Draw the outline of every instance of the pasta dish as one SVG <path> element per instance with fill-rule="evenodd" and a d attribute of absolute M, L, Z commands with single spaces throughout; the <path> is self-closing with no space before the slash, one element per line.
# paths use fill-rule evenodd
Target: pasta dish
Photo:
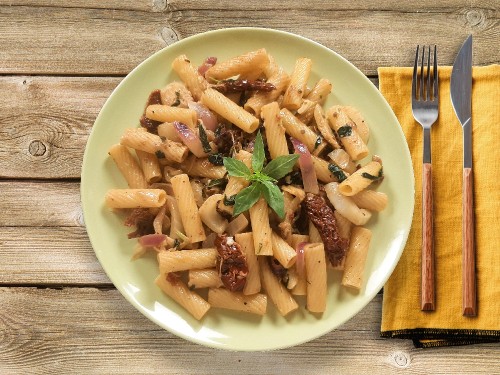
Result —
<path fill-rule="evenodd" d="M 171 67 L 180 79 L 150 93 L 139 127 L 126 129 L 119 142 L 109 149 L 109 154 L 129 186 L 107 191 L 105 205 L 124 217 L 124 224 L 133 228 L 129 238 L 138 240 L 132 260 L 154 251 L 157 257 L 159 274 L 155 282 L 160 289 L 200 321 L 211 308 L 223 308 L 261 315 L 266 314 L 268 298 L 281 315 L 285 316 L 300 308 L 296 296 L 305 296 L 307 311 L 320 314 L 326 310 L 328 268 L 342 273 L 342 286 L 356 290 L 363 288 L 363 275 L 372 233 L 365 225 L 376 212 L 382 211 L 388 203 L 387 195 L 374 189 L 384 180 L 381 158 L 374 155 L 370 158 L 368 144 L 370 130 L 361 113 L 355 107 L 335 105 L 325 109 L 324 104 L 333 87 L 326 77 L 308 86 L 314 61 L 306 57 L 298 58 L 292 71 L 288 72 L 263 48 L 222 61 L 210 56 L 198 65 L 184 55 L 176 56 Z"/>

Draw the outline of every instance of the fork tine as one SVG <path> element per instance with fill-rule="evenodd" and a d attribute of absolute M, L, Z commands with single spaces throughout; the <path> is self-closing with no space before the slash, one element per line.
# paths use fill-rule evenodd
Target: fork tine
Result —
<path fill-rule="evenodd" d="M 412 97 L 415 101 L 417 98 L 417 81 L 418 63 L 419 49 L 419 45 L 417 45 L 415 57 L 414 69 L 413 70 L 412 89 Z"/>
<path fill-rule="evenodd" d="M 425 100 L 431 100 L 431 93 L 432 91 L 430 70 L 431 50 L 430 44 L 428 48 L 427 65 L 427 82 L 426 91 Z"/>
<path fill-rule="evenodd" d="M 439 97 L 438 76 L 437 57 L 437 47 L 435 44 L 434 49 L 434 59 L 433 70 L 434 94 L 434 100 L 438 99 Z"/>
<path fill-rule="evenodd" d="M 422 49 L 421 63 L 420 78 L 420 100 L 424 100 L 424 63 L 425 49 L 425 45 Z"/>

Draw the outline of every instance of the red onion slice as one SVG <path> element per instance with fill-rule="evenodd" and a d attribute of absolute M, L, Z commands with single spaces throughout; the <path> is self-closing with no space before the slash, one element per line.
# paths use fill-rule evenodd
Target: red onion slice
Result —
<path fill-rule="evenodd" d="M 203 64 L 199 66 L 198 71 L 199 74 L 204 77 L 207 70 L 211 67 L 216 64 L 217 60 L 217 57 L 207 57 L 203 63 Z"/>
<path fill-rule="evenodd" d="M 176 121 L 173 123 L 176 131 L 178 135 L 181 140 L 189 149 L 196 157 L 201 158 L 208 156 L 207 155 L 204 150 L 200 139 L 196 133 L 186 125 L 180 122 Z"/>
<path fill-rule="evenodd" d="M 305 242 L 300 242 L 297 246 L 296 251 L 297 255 L 296 257 L 296 261 L 295 265 L 298 275 L 302 277 L 305 275 L 305 246 L 309 243 Z"/>
<path fill-rule="evenodd" d="M 144 247 L 157 247 L 161 246 L 163 242 L 167 239 L 167 236 L 163 234 L 150 234 L 139 237 L 138 240 L 139 244 Z"/>
<path fill-rule="evenodd" d="M 319 194 L 319 187 L 316 174 L 314 167 L 313 161 L 310 153 L 306 146 L 295 138 L 291 137 L 291 141 L 294 147 L 296 153 L 300 154 L 299 160 L 299 164 L 301 171 L 302 178 L 305 192 L 309 192 L 315 194 Z"/>
<path fill-rule="evenodd" d="M 217 118 L 209 109 L 200 103 L 196 102 L 187 102 L 188 108 L 189 108 L 197 112 L 198 117 L 203 123 L 206 129 L 210 130 L 215 131 L 218 123 Z"/>

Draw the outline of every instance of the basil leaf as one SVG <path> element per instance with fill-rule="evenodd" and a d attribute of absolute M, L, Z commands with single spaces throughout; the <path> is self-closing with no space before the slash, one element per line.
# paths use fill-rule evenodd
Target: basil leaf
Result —
<path fill-rule="evenodd" d="M 242 162 L 239 160 L 233 158 L 225 157 L 223 159 L 223 163 L 227 170 L 229 175 L 231 176 L 249 178 L 252 174 L 248 167 Z"/>
<path fill-rule="evenodd" d="M 241 213 L 246 211 L 255 204 L 261 195 L 261 183 L 254 183 L 249 186 L 238 193 L 235 198 L 235 203 L 234 207 L 233 216 L 235 217 Z"/>
<path fill-rule="evenodd" d="M 261 171 L 264 163 L 265 157 L 264 146 L 262 136 L 260 132 L 258 132 L 254 142 L 254 148 L 252 158 L 252 168 L 254 172 L 254 173 L 259 172 Z"/>
<path fill-rule="evenodd" d="M 284 206 L 284 199 L 283 195 L 278 186 L 269 181 L 263 181 L 262 186 L 264 187 L 262 192 L 268 204 L 276 213 L 280 218 L 280 219 L 284 219 L 285 215 Z"/>
<path fill-rule="evenodd" d="M 203 149 L 205 153 L 211 153 L 212 151 L 212 149 L 209 143 L 207 135 L 205 130 L 202 124 L 200 123 L 198 123 L 199 135 L 199 137 L 201 141 Z"/>
<path fill-rule="evenodd" d="M 297 153 L 292 155 L 284 155 L 280 156 L 268 163 L 262 171 L 262 173 L 277 180 L 278 180 L 286 175 L 291 172 L 299 156 Z"/>

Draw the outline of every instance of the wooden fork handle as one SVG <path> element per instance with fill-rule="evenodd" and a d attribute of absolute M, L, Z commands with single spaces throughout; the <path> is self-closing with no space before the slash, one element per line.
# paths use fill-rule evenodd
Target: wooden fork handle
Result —
<path fill-rule="evenodd" d="M 433 204 L 432 181 L 432 165 L 429 163 L 423 163 L 422 188 L 422 205 L 423 209 L 422 214 L 422 242 L 421 277 L 421 311 L 431 311 L 435 310 L 435 276 L 434 253 L 433 228 Z"/>
<path fill-rule="evenodd" d="M 463 294 L 463 316 L 476 316 L 477 312 L 476 283 L 475 265 L 474 232 L 473 185 L 473 174 L 471 168 L 464 168 L 463 173 L 463 235 L 462 272 Z"/>

